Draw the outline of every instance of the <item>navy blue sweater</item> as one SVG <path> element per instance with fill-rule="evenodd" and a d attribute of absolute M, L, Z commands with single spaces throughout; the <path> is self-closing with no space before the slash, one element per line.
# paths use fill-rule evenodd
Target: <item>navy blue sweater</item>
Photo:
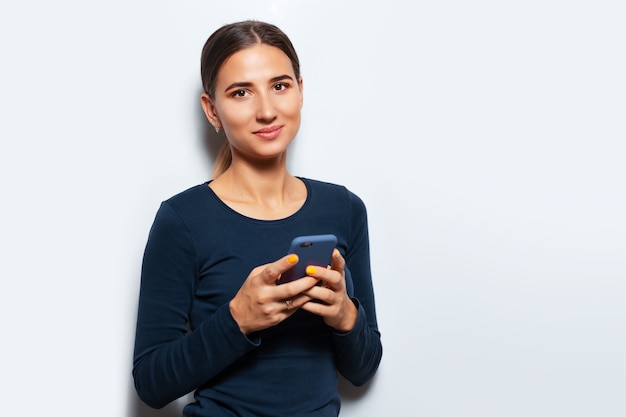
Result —
<path fill-rule="evenodd" d="M 377 326 L 370 268 L 366 209 L 362 201 L 344 187 L 302 178 L 309 194 L 302 208 L 287 218 L 269 221 L 253 219 L 239 214 L 223 203 L 206 183 L 191 188 L 162 203 L 152 226 L 144 254 L 134 355 L 133 377 L 139 397 L 150 406 L 159 408 L 195 389 L 195 401 L 184 408 L 184 416 L 338 416 L 340 405 L 337 384 L 337 371 L 354 384 L 361 385 L 368 381 L 377 370 L 382 354 L 382 347 Z M 229 303 L 254 267 L 274 261 L 287 254 L 289 244 L 294 236 L 333 233 L 338 237 L 337 247 L 346 260 L 345 273 L 348 293 L 358 308 L 357 324 L 348 334 L 337 333 L 327 326 L 320 317 L 300 310 L 277 326 L 245 336 L 239 329 L 229 310 Z"/>

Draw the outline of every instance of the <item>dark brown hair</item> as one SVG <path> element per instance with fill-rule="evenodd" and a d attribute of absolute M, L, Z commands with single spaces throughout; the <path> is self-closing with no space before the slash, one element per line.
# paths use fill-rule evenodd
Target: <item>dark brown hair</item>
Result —
<path fill-rule="evenodd" d="M 248 20 L 225 25 L 214 32 L 208 39 L 203 48 L 201 56 L 201 75 L 204 92 L 214 99 L 215 87 L 218 71 L 225 60 L 233 54 L 238 51 L 259 43 L 276 47 L 283 51 L 291 61 L 297 81 L 300 77 L 300 66 L 298 57 L 294 48 L 287 35 L 274 25 L 260 21 Z"/>
<path fill-rule="evenodd" d="M 257 44 L 265 44 L 279 48 L 290 59 L 297 82 L 300 78 L 300 64 L 295 49 L 287 35 L 274 25 L 260 21 L 246 20 L 225 25 L 214 32 L 207 40 L 202 50 L 201 59 L 201 78 L 204 91 L 211 99 L 215 99 L 215 88 L 218 72 L 224 61 L 234 53 Z M 217 177 L 227 170 L 233 160 L 229 143 L 225 142 L 218 154 L 213 169 L 213 178 Z"/>

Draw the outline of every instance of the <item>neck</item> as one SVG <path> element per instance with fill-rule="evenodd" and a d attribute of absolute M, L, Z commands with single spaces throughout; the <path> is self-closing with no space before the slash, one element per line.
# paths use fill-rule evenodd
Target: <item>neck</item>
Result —
<path fill-rule="evenodd" d="M 263 220 L 274 220 L 284 218 L 296 212 L 301 208 L 307 197 L 306 185 L 300 180 L 289 174 L 284 163 L 278 165 L 271 169 L 266 165 L 263 169 L 257 165 L 251 165 L 240 163 L 233 163 L 230 168 L 217 178 L 209 185 L 223 202 L 239 213 L 252 218 Z"/>
<path fill-rule="evenodd" d="M 285 154 L 279 157 L 253 163 L 234 157 L 232 163 L 228 169 L 216 179 L 216 186 L 218 185 L 227 199 L 249 204 L 256 204 L 264 206 L 274 206 L 283 204 L 289 193 L 295 179 L 287 170 Z"/>

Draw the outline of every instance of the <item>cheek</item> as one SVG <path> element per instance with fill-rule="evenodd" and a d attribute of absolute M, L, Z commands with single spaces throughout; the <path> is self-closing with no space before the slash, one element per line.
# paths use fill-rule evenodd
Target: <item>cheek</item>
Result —
<path fill-rule="evenodd" d="M 238 105 L 236 106 L 223 106 L 218 113 L 223 124 L 229 125 L 232 128 L 236 128 L 245 124 L 251 119 L 249 118 L 254 116 L 253 113 L 248 106 Z"/>
<path fill-rule="evenodd" d="M 301 105 L 299 100 L 296 98 L 282 104 L 280 109 L 282 114 L 289 117 L 294 118 L 299 118 L 301 113 Z"/>

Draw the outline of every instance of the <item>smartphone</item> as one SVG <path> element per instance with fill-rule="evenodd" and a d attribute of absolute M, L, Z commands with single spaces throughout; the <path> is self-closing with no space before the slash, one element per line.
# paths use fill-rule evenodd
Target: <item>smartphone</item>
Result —
<path fill-rule="evenodd" d="M 276 284 L 281 284 L 295 280 L 306 276 L 306 267 L 311 265 L 324 267 L 331 264 L 332 253 L 336 246 L 337 242 L 336 236 L 332 234 L 325 234 L 321 235 L 316 235 L 300 236 L 293 239 L 288 250 L 288 254 L 296 254 L 299 258 L 298 263 L 288 270 L 283 273 Z"/>

